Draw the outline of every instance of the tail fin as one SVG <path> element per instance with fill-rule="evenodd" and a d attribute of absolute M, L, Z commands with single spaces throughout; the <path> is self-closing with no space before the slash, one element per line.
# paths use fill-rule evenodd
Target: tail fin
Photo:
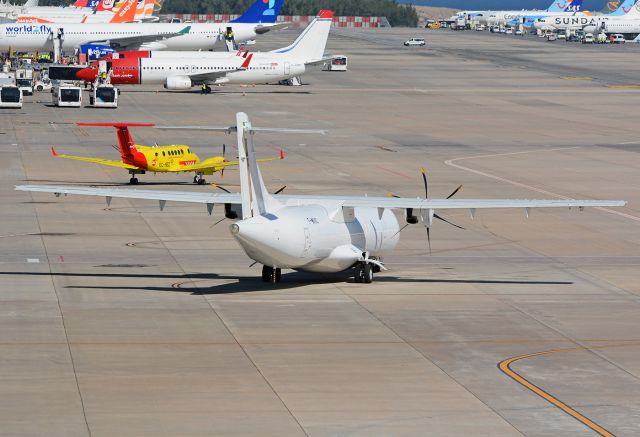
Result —
<path fill-rule="evenodd" d="M 625 10 L 627 11 L 623 11 L 626 18 L 640 18 L 640 3 L 636 2 L 633 6 L 627 7 L 629 8 Z"/>
<path fill-rule="evenodd" d="M 139 4 L 136 10 L 135 19 L 137 20 L 141 20 L 149 18 L 153 16 L 156 6 L 156 0 L 142 0 Z"/>
<path fill-rule="evenodd" d="M 96 7 L 95 6 L 95 11 L 99 12 L 102 11 L 111 11 L 113 8 L 115 1 L 113 0 L 100 0 Z"/>
<path fill-rule="evenodd" d="M 113 23 L 129 23 L 134 21 L 136 13 L 137 0 L 125 0 L 121 5 L 120 9 L 114 15 L 110 22 Z"/>
<path fill-rule="evenodd" d="M 255 2 L 243 15 L 232 21 L 234 23 L 275 23 L 283 4 L 284 0 L 256 0 Z"/>
<path fill-rule="evenodd" d="M 132 149 L 135 149 L 135 144 L 129 131 L 128 127 L 151 127 L 155 126 L 154 124 L 134 123 L 77 123 L 78 126 L 108 127 L 115 127 L 122 159 L 126 162 L 128 158 L 132 158 Z"/>
<path fill-rule="evenodd" d="M 628 13 L 632 8 L 636 1 L 637 0 L 626 0 L 620 4 L 619 7 L 609 14 L 609 16 L 622 16 Z M 609 2 L 608 5 L 611 3 L 613 2 Z"/>
<path fill-rule="evenodd" d="M 78 0 L 73 3 L 73 7 L 79 8 L 83 8 L 88 7 L 88 0 Z M 25 3 L 25 7 L 30 1 L 30 0 Z"/>
<path fill-rule="evenodd" d="M 22 6 L 22 7 L 27 8 L 33 7 L 37 7 L 39 3 L 38 0 L 27 0 Z"/>
<path fill-rule="evenodd" d="M 565 0 L 553 0 L 549 7 L 545 10 L 548 12 L 561 12 L 566 6 L 567 1 Z"/>
<path fill-rule="evenodd" d="M 86 3 L 85 7 L 95 11 L 100 3 L 100 0 L 89 0 L 84 3 Z"/>
<path fill-rule="evenodd" d="M 579 12 L 582 10 L 582 6 L 583 0 L 568 0 L 567 4 L 563 10 L 565 12 Z"/>
<path fill-rule="evenodd" d="M 300 35 L 290 46 L 280 49 L 274 50 L 273 53 L 289 53 L 294 57 L 305 62 L 309 62 L 319 60 L 323 57 L 329 33 L 332 23 L 334 12 L 327 10 L 322 10 Z"/>

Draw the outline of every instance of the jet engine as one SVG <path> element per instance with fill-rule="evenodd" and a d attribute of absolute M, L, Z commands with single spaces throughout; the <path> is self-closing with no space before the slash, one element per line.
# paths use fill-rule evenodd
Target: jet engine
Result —
<path fill-rule="evenodd" d="M 164 85 L 164 89 L 175 90 L 183 90 L 192 88 L 192 83 L 191 79 L 187 76 L 171 76 L 166 79 Z"/>

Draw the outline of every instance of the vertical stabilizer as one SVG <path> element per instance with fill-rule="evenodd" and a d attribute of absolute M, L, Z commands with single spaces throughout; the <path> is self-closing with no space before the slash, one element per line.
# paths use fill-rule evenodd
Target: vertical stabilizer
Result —
<path fill-rule="evenodd" d="M 278 15 L 282 7 L 284 0 L 256 0 L 254 3 L 243 15 L 232 21 L 232 23 L 254 23 L 258 24 L 263 23 L 275 23 Z"/>
<path fill-rule="evenodd" d="M 636 2 L 636 0 L 625 0 L 625 1 L 621 3 L 619 7 L 614 11 L 609 14 L 609 16 L 622 16 L 629 12 L 633 7 Z M 610 1 L 608 4 L 611 3 Z"/>
<path fill-rule="evenodd" d="M 236 121 L 239 161 L 243 218 L 244 219 L 258 215 L 262 215 L 266 214 L 271 198 L 265 187 L 257 162 L 253 141 L 253 134 L 251 124 L 246 113 L 240 112 L 236 116 Z"/>
<path fill-rule="evenodd" d="M 120 8 L 114 15 L 110 22 L 113 23 L 129 23 L 134 21 L 136 13 L 137 5 L 137 0 L 126 0 L 121 4 Z"/>
<path fill-rule="evenodd" d="M 333 11 L 323 10 L 318 13 L 314 20 L 310 23 L 293 43 L 289 46 L 272 51 L 275 53 L 288 53 L 295 59 L 304 62 L 309 62 L 321 60 L 323 58 L 329 33 L 332 23 L 334 14 Z"/>

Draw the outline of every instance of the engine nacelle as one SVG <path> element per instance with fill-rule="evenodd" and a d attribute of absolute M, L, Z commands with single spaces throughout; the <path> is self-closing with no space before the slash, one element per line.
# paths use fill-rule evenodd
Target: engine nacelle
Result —
<path fill-rule="evenodd" d="M 184 90 L 192 88 L 193 85 L 191 79 L 187 76 L 171 76 L 166 79 L 164 84 L 164 88 L 170 90 Z"/>
<path fill-rule="evenodd" d="M 238 217 L 242 217 L 242 207 L 241 205 L 233 204 L 225 204 L 225 217 L 228 219 L 234 220 L 240 218 Z"/>

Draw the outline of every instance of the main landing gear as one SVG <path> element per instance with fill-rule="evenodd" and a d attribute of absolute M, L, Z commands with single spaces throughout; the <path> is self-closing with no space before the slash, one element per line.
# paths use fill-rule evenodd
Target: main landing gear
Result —
<path fill-rule="evenodd" d="M 373 280 L 374 266 L 369 263 L 359 262 L 355 265 L 355 269 L 354 278 L 356 283 L 371 283 Z"/>
<path fill-rule="evenodd" d="M 206 182 L 207 181 L 203 178 L 203 174 L 202 173 L 198 173 L 194 176 L 193 183 L 195 183 L 201 185 L 205 184 Z"/>
<path fill-rule="evenodd" d="M 138 184 L 139 180 L 134 176 L 132 178 L 131 176 L 129 183 L 133 185 Z"/>
<path fill-rule="evenodd" d="M 263 266 L 262 273 L 262 278 L 263 282 L 268 282 L 274 284 L 279 283 L 281 279 L 281 268 L 275 268 L 267 266 Z"/>
<path fill-rule="evenodd" d="M 372 257 L 364 256 L 365 261 L 360 261 L 355 264 L 354 269 L 354 279 L 356 283 L 372 283 L 374 273 L 378 273 L 385 267 L 382 267 L 381 259 L 377 257 Z M 374 261 L 372 262 L 367 262 L 366 260 Z"/>

